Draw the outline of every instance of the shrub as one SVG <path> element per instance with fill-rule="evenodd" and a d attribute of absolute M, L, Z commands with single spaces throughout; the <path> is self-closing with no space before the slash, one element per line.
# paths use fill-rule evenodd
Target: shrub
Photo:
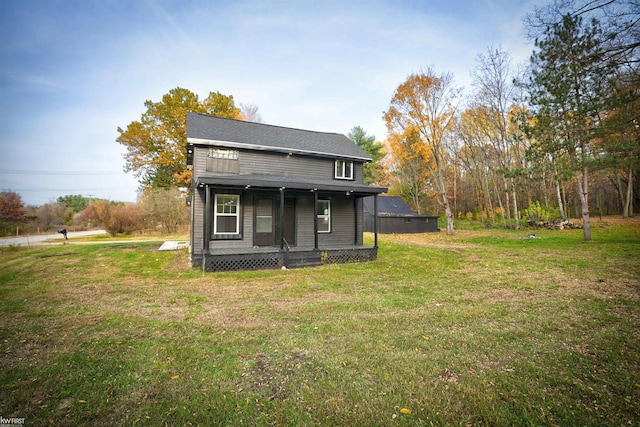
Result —
<path fill-rule="evenodd" d="M 125 233 L 129 234 L 135 231 L 139 231 L 143 229 L 143 214 L 138 204 L 112 204 L 105 200 L 97 200 L 80 213 L 79 219 L 90 224 L 96 224 L 103 228 L 110 234 L 114 236 L 119 233 Z"/>
<path fill-rule="evenodd" d="M 175 233 L 180 225 L 189 224 L 190 212 L 186 203 L 185 194 L 175 187 L 170 189 L 148 189 L 144 194 L 142 201 L 142 208 L 147 222 L 152 225 L 152 229 L 161 229 L 167 233 Z"/>
<path fill-rule="evenodd" d="M 126 205 L 118 205 L 111 207 L 108 221 L 105 228 L 111 235 L 115 235 L 118 233 L 130 234 L 136 231 L 142 230 L 143 224 L 143 215 L 140 207 L 136 204 L 128 204 Z"/>
<path fill-rule="evenodd" d="M 560 219 L 559 210 L 553 207 L 548 207 L 541 205 L 539 201 L 530 204 L 528 208 L 524 209 L 521 213 L 522 213 L 522 219 L 530 223 L 545 222 L 551 221 L 555 220 Z"/>

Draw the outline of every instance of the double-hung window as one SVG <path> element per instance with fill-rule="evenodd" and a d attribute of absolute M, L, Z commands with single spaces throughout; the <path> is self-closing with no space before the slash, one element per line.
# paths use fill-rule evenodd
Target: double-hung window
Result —
<path fill-rule="evenodd" d="M 236 194 L 215 194 L 214 221 L 214 235 L 238 235 L 240 232 L 240 196 Z"/>
<path fill-rule="evenodd" d="M 319 233 L 327 233 L 331 232 L 331 211 L 330 200 L 318 200 L 317 209 L 317 228 Z"/>
<path fill-rule="evenodd" d="M 335 160 L 335 178 L 342 179 L 353 180 L 354 176 L 354 170 L 353 161 L 339 160 Z"/>

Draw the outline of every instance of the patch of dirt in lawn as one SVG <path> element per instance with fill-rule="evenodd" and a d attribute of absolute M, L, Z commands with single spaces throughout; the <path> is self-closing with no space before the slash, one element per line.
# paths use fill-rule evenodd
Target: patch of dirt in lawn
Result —
<path fill-rule="evenodd" d="M 482 232 L 465 230 L 455 231 L 455 235 L 449 236 L 442 232 L 438 233 L 395 234 L 389 234 L 380 236 L 381 239 L 397 243 L 402 243 L 433 247 L 450 249 L 455 248 L 478 248 L 483 247 L 480 245 L 461 242 L 458 240 L 463 240 L 472 236 L 477 237 L 485 234 Z M 491 235 L 487 231 L 486 235 Z"/>
<path fill-rule="evenodd" d="M 214 282 L 209 275 L 202 278 L 190 279 L 186 282 L 175 279 L 169 279 L 160 283 L 154 280 L 126 279 L 120 279 L 117 284 L 101 283 L 89 284 L 77 287 L 67 287 L 60 297 L 75 305 L 79 303 L 89 307 L 93 311 L 104 313 L 118 313 L 166 321 L 175 321 L 190 320 L 220 326 L 220 328 L 250 328 L 262 326 L 268 322 L 267 316 L 261 316 L 261 307 L 256 305 L 256 295 L 264 295 L 266 310 L 270 304 L 269 291 L 273 284 L 245 282 L 240 283 L 229 280 L 216 278 Z"/>
<path fill-rule="evenodd" d="M 35 366 L 48 363 L 54 355 L 66 353 L 82 345 L 83 330 L 102 322 L 102 315 L 94 313 L 84 313 L 75 315 L 61 315 L 54 318 L 39 319 L 19 314 L 3 320 L 1 327 L 12 331 L 11 337 L 5 340 L 2 346 L 4 355 L 0 360 L 0 368 L 4 370 L 20 365 Z"/>
<path fill-rule="evenodd" d="M 619 297 L 640 301 L 640 281 L 636 280 L 603 278 L 591 278 L 583 279 L 569 278 L 560 285 L 567 290 L 585 292 L 601 298 L 609 299 Z"/>

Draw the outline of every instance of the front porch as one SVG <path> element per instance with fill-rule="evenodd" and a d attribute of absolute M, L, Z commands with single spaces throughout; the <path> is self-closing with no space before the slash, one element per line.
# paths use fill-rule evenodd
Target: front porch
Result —
<path fill-rule="evenodd" d="M 310 248 L 285 247 L 281 250 L 277 248 L 253 248 L 249 250 L 226 249 L 212 250 L 208 253 L 202 255 L 202 264 L 203 270 L 208 272 L 223 271 L 269 269 L 288 268 L 296 268 L 334 263 L 363 262 L 376 260 L 377 254 L 377 247 L 365 246 L 354 246 L 350 247 L 339 247 L 318 249 Z"/>

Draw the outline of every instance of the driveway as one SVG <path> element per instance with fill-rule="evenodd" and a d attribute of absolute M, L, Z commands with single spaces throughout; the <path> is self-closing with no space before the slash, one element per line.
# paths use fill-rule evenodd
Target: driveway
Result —
<path fill-rule="evenodd" d="M 63 243 L 64 239 L 63 234 L 58 233 L 54 234 L 46 234 L 26 236 L 6 238 L 0 238 L 0 247 L 13 245 L 22 246 L 40 245 L 49 240 L 57 240 Z M 69 232 L 67 236 L 69 240 L 76 238 L 89 236 L 106 234 L 106 231 L 102 230 L 89 230 L 91 231 Z"/>

